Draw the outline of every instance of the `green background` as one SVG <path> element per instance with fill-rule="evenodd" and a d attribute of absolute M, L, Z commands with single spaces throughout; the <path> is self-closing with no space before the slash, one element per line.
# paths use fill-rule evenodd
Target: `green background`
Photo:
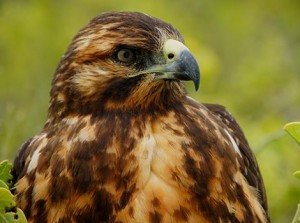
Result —
<path fill-rule="evenodd" d="M 267 0 L 263 1 L 229 0 L 224 1 L 204 0 L 151 0 L 145 1 L 129 0 L 125 1 L 83 0 L 30 0 L 0 0 L 0 160 L 7 159 L 12 160 L 21 144 L 28 138 L 41 130 L 46 117 L 51 80 L 60 59 L 75 33 L 92 18 L 103 11 L 122 10 L 141 11 L 167 21 L 179 29 L 185 38 L 186 43 L 199 62 L 202 75 L 200 90 L 195 92 L 191 83 L 187 85 L 191 96 L 202 102 L 224 104 L 240 123 L 257 157 L 266 185 L 272 222 L 278 223 L 291 222 L 297 204 L 300 200 L 300 181 L 293 177 L 292 173 L 300 167 L 299 157 L 300 148 L 282 129 L 285 123 L 299 120 L 300 114 L 300 1 Z"/>

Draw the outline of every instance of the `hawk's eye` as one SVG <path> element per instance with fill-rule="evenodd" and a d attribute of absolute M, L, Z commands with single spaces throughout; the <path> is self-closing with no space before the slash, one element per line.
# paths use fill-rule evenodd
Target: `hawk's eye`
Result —
<path fill-rule="evenodd" d="M 132 63 L 135 58 L 134 52 L 132 50 L 128 49 L 122 49 L 116 52 L 116 56 L 117 60 L 123 63 L 129 64 Z"/>

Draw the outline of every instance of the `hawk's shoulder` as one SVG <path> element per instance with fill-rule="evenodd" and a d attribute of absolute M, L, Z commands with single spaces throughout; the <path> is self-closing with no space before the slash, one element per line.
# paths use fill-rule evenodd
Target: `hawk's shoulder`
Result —
<path fill-rule="evenodd" d="M 18 153 L 14 161 L 13 169 L 12 171 L 14 178 L 15 181 L 19 179 L 21 175 L 24 175 L 24 168 L 26 161 L 27 158 L 29 153 L 30 148 L 29 147 L 30 143 L 33 141 L 33 137 L 31 138 L 30 138 L 24 143 L 23 144 L 18 152 Z"/>
<path fill-rule="evenodd" d="M 253 153 L 243 132 L 241 128 L 233 116 L 228 112 L 224 106 L 216 104 L 207 104 L 207 103 L 203 105 L 215 115 L 217 119 L 221 122 L 233 138 L 237 145 L 240 151 L 242 156 L 242 160 L 244 165 L 242 166 L 241 171 L 245 178 L 249 184 L 257 189 L 259 194 L 261 204 L 267 214 L 267 200 L 265 194 L 265 190 L 260 171 L 257 162 Z"/>

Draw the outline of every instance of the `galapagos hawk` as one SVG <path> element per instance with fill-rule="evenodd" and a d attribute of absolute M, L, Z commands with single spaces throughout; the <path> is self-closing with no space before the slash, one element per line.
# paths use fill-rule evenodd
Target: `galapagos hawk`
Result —
<path fill-rule="evenodd" d="M 75 36 L 58 66 L 52 84 L 51 97 L 47 120 L 41 132 L 32 137 L 23 145 L 14 161 L 14 172 L 16 183 L 15 195 L 18 206 L 23 209 L 30 223 L 128 222 L 149 223 L 188 222 L 192 223 L 223 222 L 269 222 L 266 196 L 262 179 L 256 160 L 241 129 L 233 117 L 221 105 L 200 103 L 187 96 L 183 82 L 191 79 L 198 90 L 200 79 L 200 74 L 197 62 L 185 44 L 182 36 L 174 27 L 156 18 L 137 12 L 112 12 L 102 14 L 94 19 Z"/>

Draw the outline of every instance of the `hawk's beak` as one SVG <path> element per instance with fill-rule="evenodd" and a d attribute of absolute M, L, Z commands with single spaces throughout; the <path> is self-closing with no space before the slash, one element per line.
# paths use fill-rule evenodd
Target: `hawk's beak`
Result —
<path fill-rule="evenodd" d="M 198 90 L 200 81 L 200 72 L 198 64 L 196 60 L 187 47 L 182 43 L 172 39 L 168 39 L 165 43 L 163 47 L 163 53 L 166 60 L 165 64 L 156 65 L 156 69 L 160 69 L 160 73 L 155 77 L 158 79 L 172 79 L 185 80 L 183 81 L 189 80 L 193 80 L 196 90 Z"/>
<path fill-rule="evenodd" d="M 155 79 L 168 79 L 183 80 L 185 81 L 190 80 L 194 81 L 195 89 L 198 90 L 200 81 L 200 72 L 198 64 L 196 60 L 187 47 L 182 43 L 172 39 L 168 39 L 165 43 L 162 50 L 164 57 L 163 63 L 156 64 L 141 72 L 139 74 L 144 73 L 142 74 L 149 73 L 155 73 Z"/>

